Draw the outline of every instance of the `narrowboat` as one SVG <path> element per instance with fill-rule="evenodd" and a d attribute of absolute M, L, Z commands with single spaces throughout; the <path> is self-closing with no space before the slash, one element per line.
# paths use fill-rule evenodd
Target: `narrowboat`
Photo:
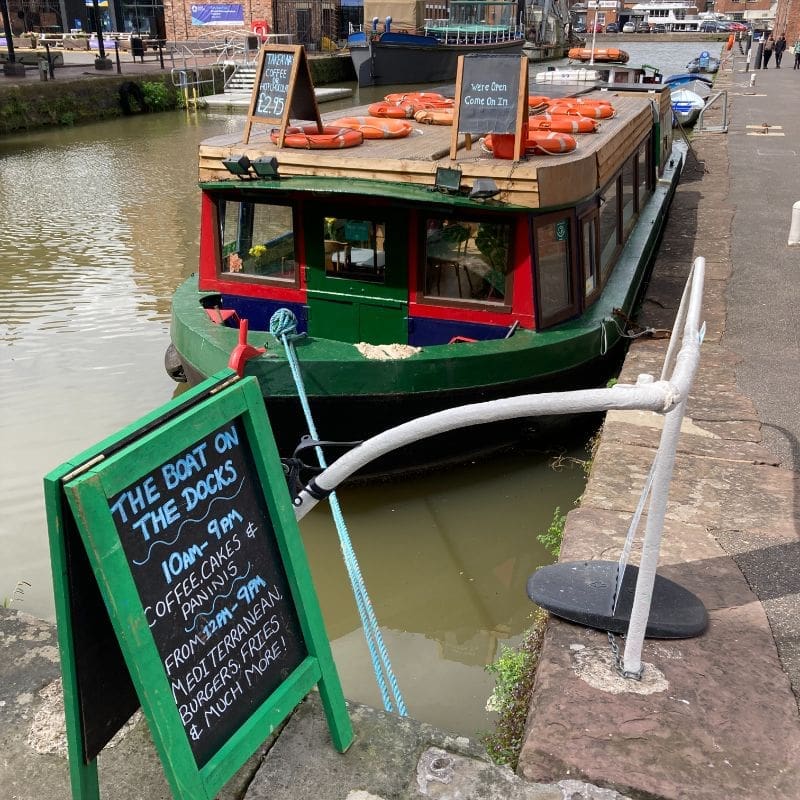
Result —
<path fill-rule="evenodd" d="M 233 364 L 259 380 L 281 453 L 289 455 L 307 429 L 291 365 L 274 320 L 289 316 L 299 372 L 320 439 L 358 441 L 420 415 L 466 403 L 527 393 L 602 385 L 610 377 L 624 340 L 625 319 L 634 313 L 682 166 L 683 152 L 673 141 L 668 87 L 636 85 L 585 89 L 581 99 L 611 103 L 614 116 L 600 120 L 595 133 L 575 137 L 578 146 L 562 155 L 528 153 L 518 161 L 496 157 L 480 143 L 447 127 L 407 121 L 412 133 L 404 138 L 379 138 L 341 149 L 277 146 L 275 131 L 255 128 L 246 145 L 241 134 L 220 134 L 199 146 L 201 203 L 199 271 L 177 288 L 173 300 L 168 372 L 194 383 Z M 338 114 L 323 115 L 328 138 L 336 137 Z M 359 120 L 367 111 L 359 107 L 346 115 Z M 302 128 L 288 131 L 302 141 Z"/>
<path fill-rule="evenodd" d="M 518 4 L 516 0 L 452 0 L 439 6 L 425 6 L 414 0 L 366 0 L 363 19 L 371 20 L 365 29 L 349 34 L 347 43 L 359 86 L 399 84 L 415 84 L 452 81 L 456 74 L 458 57 L 468 54 L 521 54 L 526 41 L 523 27 L 518 20 Z"/>

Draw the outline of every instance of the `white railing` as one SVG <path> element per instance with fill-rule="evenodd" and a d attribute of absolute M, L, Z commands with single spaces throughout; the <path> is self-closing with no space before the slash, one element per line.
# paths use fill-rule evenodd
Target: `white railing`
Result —
<path fill-rule="evenodd" d="M 651 603 L 669 490 L 680 431 L 692 382 L 699 363 L 700 347 L 704 332 L 700 319 L 706 260 L 701 257 L 695 260 L 689 275 L 659 379 L 642 374 L 635 385 L 617 384 L 610 388 L 534 394 L 463 406 L 435 413 L 407 422 L 367 440 L 340 458 L 309 483 L 295 499 L 295 516 L 299 521 L 322 499 L 328 496 L 341 483 L 363 467 L 385 454 L 441 433 L 476 425 L 532 416 L 589 413 L 617 410 L 648 410 L 666 415 L 660 444 L 654 461 L 646 527 L 623 661 L 625 671 L 632 674 L 640 672 L 642 647 Z"/>

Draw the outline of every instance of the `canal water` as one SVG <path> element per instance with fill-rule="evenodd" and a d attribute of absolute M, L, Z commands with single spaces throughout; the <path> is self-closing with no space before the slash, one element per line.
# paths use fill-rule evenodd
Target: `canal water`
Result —
<path fill-rule="evenodd" d="M 199 235 L 196 151 L 201 138 L 242 129 L 244 117 L 184 112 L 121 119 L 73 129 L 37 132 L 0 139 L 0 285 L 4 302 L 0 316 L 0 388 L 2 447 L 0 462 L 0 601 L 49 620 L 54 616 L 41 478 L 51 469 L 170 399 L 176 389 L 163 370 L 163 355 L 169 341 L 169 309 L 172 290 L 196 268 Z M 444 728 L 473 735 L 492 724 L 484 705 L 494 683 L 484 666 L 494 660 L 501 644 L 515 644 L 529 623 L 532 607 L 523 591 L 528 575 L 550 558 L 535 537 L 547 529 L 556 506 L 568 511 L 584 489 L 583 448 L 573 442 L 554 461 L 553 454 L 519 453 L 418 478 L 341 490 L 340 499 L 361 567 L 410 715 Z M 323 503 L 302 522 L 301 529 L 346 697 L 380 707 L 381 703 L 332 522 Z M 698 51 L 697 45 L 647 46 L 646 63 L 679 62 L 664 69 L 677 72 Z"/>

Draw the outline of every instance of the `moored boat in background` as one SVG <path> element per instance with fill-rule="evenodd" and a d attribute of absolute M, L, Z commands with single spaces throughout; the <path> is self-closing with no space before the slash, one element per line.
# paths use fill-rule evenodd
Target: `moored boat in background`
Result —
<path fill-rule="evenodd" d="M 276 145 L 268 133 L 253 135 L 245 145 L 240 134 L 219 135 L 200 144 L 201 242 L 199 273 L 179 286 L 173 298 L 171 356 L 192 383 L 231 365 L 259 379 L 281 453 L 290 455 L 306 429 L 290 360 L 281 343 L 285 329 L 296 339 L 297 366 L 321 437 L 356 441 L 414 417 L 460 404 L 529 392 L 599 385 L 613 372 L 614 351 L 624 343 L 624 319 L 635 309 L 680 171 L 682 155 L 672 144 L 669 91 L 656 85 L 591 92 L 581 98 L 584 106 L 613 104 L 613 116 L 601 118 L 596 132 L 582 137 L 574 149 L 559 155 L 528 155 L 519 161 L 498 158 L 460 137 L 454 159 L 450 157 L 452 129 L 410 122 L 412 135 L 398 139 L 372 139 L 352 148 L 322 152 Z M 445 452 L 474 445 L 479 433 L 471 431 L 444 444 L 438 437 L 406 455 L 416 464 L 439 460 Z M 367 112 L 359 107 L 346 115 L 360 121 Z M 269 164 L 266 177 L 259 177 L 255 164 Z M 337 120 L 326 114 L 325 127 L 337 128 Z"/>
<path fill-rule="evenodd" d="M 717 72 L 721 62 L 719 58 L 714 57 L 707 51 L 702 51 L 698 56 L 690 61 L 687 65 L 687 72 L 692 73 L 698 73 L 713 74 Z"/>
<path fill-rule="evenodd" d="M 456 74 L 458 57 L 469 53 L 500 54 L 521 54 L 525 40 L 523 28 L 518 21 L 518 5 L 516 0 L 452 0 L 440 7 L 447 16 L 437 19 L 421 19 L 425 6 L 413 0 L 366 0 L 364 9 L 365 29 L 349 34 L 347 43 L 359 86 L 398 84 L 415 84 L 452 81 Z M 385 26 L 379 30 L 381 20 Z"/>

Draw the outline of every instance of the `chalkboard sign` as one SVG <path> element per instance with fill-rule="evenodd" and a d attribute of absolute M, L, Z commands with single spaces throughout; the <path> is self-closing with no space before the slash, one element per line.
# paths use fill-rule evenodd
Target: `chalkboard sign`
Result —
<path fill-rule="evenodd" d="M 527 116 L 528 72 L 528 61 L 525 57 L 510 55 L 481 55 L 474 54 L 459 57 L 456 81 L 455 110 L 451 145 L 451 158 L 455 158 L 459 132 L 472 135 L 489 134 L 514 134 L 521 143 L 522 125 Z M 514 157 L 519 159 L 519 150 Z"/>
<path fill-rule="evenodd" d="M 265 45 L 259 54 L 250 106 L 243 139 L 248 144 L 252 125 L 256 123 L 280 125 L 279 146 L 283 145 L 285 129 L 290 118 L 316 121 L 321 130 L 321 120 L 304 47 L 300 45 Z"/>
<path fill-rule="evenodd" d="M 109 506 L 186 734 L 199 767 L 248 718 L 250 709 L 260 703 L 300 664 L 307 654 L 272 525 L 258 485 L 251 477 L 256 474 L 242 425 L 231 420 L 112 497 Z"/>
<path fill-rule="evenodd" d="M 81 563 L 57 542 L 65 530 L 77 527 L 97 588 L 103 607 L 89 609 L 91 619 L 109 620 L 125 662 L 110 660 L 105 666 L 112 671 L 126 669 L 147 718 L 175 798 L 209 800 L 314 686 L 318 685 L 335 747 L 344 751 L 352 740 L 352 732 L 285 481 L 256 380 L 237 380 L 228 371 L 170 405 L 86 455 L 82 465 L 65 464 L 46 479 L 59 630 L 65 678 L 65 700 L 73 795 L 76 800 L 98 800 L 99 792 L 87 734 L 110 715 L 85 703 L 92 696 L 81 683 L 87 637 L 75 635 L 81 616 L 69 595 L 75 584 L 68 574 Z M 124 674 L 111 684 L 127 685 Z"/>

